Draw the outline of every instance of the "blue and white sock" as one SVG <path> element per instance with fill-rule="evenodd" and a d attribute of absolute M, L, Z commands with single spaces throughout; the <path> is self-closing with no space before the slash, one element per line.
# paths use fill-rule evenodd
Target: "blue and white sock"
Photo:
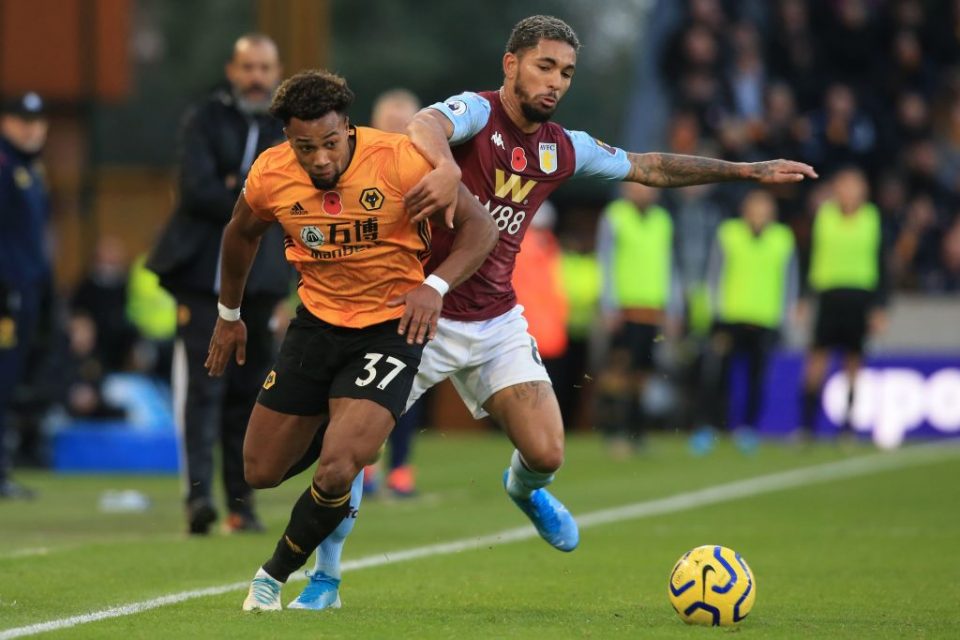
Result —
<path fill-rule="evenodd" d="M 517 499 L 528 499 L 533 491 L 548 485 L 554 480 L 554 473 L 543 473 L 532 470 L 525 464 L 518 450 L 513 450 L 506 487 L 508 494 Z"/>
<path fill-rule="evenodd" d="M 315 572 L 320 572 L 332 578 L 339 580 L 341 576 L 341 559 L 344 543 L 354 526 L 359 513 L 359 509 L 363 493 L 363 473 L 362 469 L 355 479 L 351 487 L 350 506 L 350 513 L 338 526 L 320 545 L 317 550 Z"/>

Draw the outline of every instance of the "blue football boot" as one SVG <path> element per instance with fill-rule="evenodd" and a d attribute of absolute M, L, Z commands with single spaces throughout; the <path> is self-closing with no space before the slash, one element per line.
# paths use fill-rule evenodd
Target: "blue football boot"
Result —
<path fill-rule="evenodd" d="M 558 550 L 566 552 L 574 551 L 579 542 L 579 531 L 575 520 L 568 510 L 553 496 L 544 487 L 533 491 L 528 499 L 519 499 L 509 494 L 510 498 L 529 518 L 542 538 Z M 509 467 L 504 473 L 503 483 L 506 489 L 510 472 Z"/>
<path fill-rule="evenodd" d="M 308 583 L 298 597 L 287 606 L 288 609 L 302 609 L 319 610 L 331 608 L 336 609 L 341 608 L 341 601 L 339 595 L 339 587 L 341 580 L 333 578 L 322 572 L 315 572 L 307 571 Z"/>

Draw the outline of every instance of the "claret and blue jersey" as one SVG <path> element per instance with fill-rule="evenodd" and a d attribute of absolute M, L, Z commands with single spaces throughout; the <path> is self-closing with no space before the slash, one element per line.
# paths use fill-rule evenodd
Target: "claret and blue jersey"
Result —
<path fill-rule="evenodd" d="M 444 300 L 443 316 L 459 320 L 485 320 L 501 315 L 517 304 L 511 281 L 516 257 L 524 234 L 534 214 L 553 191 L 569 178 L 577 176 L 623 181 L 631 168 L 625 151 L 607 145 L 584 132 L 568 130 L 555 123 L 546 122 L 534 133 L 524 133 L 510 119 L 503 107 L 497 91 L 476 93 L 466 92 L 430 106 L 443 114 L 454 124 L 450 141 L 454 156 L 462 170 L 462 180 L 469 190 L 492 215 L 500 231 L 500 241 L 479 270 L 469 279 L 447 295 Z M 449 254 L 454 234 L 438 225 L 434 229 L 432 264 L 438 264 Z"/>

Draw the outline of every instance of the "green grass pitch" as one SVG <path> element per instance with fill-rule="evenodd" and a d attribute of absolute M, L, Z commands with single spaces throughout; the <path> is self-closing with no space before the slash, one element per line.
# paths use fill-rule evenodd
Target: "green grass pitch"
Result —
<path fill-rule="evenodd" d="M 429 435 L 414 443 L 421 497 L 405 501 L 366 499 L 344 561 L 378 557 L 385 563 L 347 572 L 341 591 L 344 609 L 321 612 L 291 611 L 254 615 L 240 612 L 244 587 L 25 637 L 52 638 L 457 638 L 716 638 L 730 630 L 688 627 L 677 618 L 666 597 L 668 574 L 680 554 L 699 544 L 722 544 L 741 552 L 755 572 L 759 592 L 753 612 L 734 633 L 743 638 L 954 638 L 960 625 L 960 447 L 944 444 L 881 454 L 868 447 L 819 445 L 803 449 L 769 443 L 747 458 L 724 442 L 711 456 L 691 457 L 681 438 L 654 437 L 645 453 L 621 463 L 607 459 L 597 439 L 577 435 L 569 440 L 566 464 L 553 488 L 577 516 L 745 481 L 741 495 L 719 494 L 699 502 L 669 501 L 666 508 L 582 528 L 580 549 L 562 555 L 536 537 L 400 562 L 389 560 L 396 551 L 492 534 L 526 525 L 524 517 L 505 497 L 500 482 L 511 447 L 499 436 Z M 196 590 L 247 582 L 272 550 L 306 475 L 257 496 L 269 534 L 187 539 L 183 531 L 179 481 L 175 477 L 80 476 L 22 473 L 19 478 L 43 493 L 34 503 L 0 502 L 0 639 L 22 637 L 23 628 Z M 99 494 L 110 489 L 140 489 L 154 502 L 144 513 L 99 513 Z M 749 479 L 807 467 L 786 487 Z M 303 582 L 292 582 L 284 588 L 284 604 L 295 598 Z"/>

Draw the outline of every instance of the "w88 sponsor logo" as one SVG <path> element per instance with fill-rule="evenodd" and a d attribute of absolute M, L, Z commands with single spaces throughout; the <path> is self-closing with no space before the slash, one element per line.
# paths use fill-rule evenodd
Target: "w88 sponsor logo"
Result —
<path fill-rule="evenodd" d="M 497 205 L 491 212 L 494 222 L 497 224 L 498 230 L 502 231 L 506 230 L 509 234 L 514 234 L 518 233 L 526 216 L 526 212 L 521 210 L 515 211 L 511 206 Z"/>

